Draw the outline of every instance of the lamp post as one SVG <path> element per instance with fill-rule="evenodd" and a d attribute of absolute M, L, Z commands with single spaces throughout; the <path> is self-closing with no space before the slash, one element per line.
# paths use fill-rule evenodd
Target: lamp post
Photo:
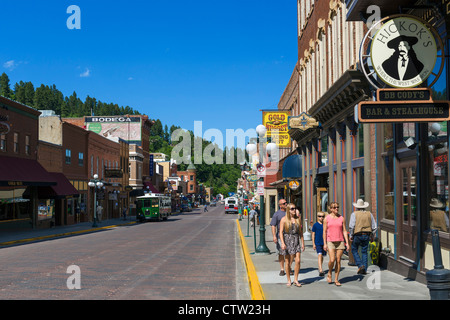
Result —
<path fill-rule="evenodd" d="M 102 181 L 98 179 L 98 175 L 96 173 L 90 181 L 89 180 L 88 186 L 94 188 L 94 221 L 92 227 L 96 228 L 97 227 L 97 188 L 101 188 L 103 187 L 103 183 Z"/>
<path fill-rule="evenodd" d="M 266 244 L 265 237 L 265 231 L 266 233 L 265 224 L 265 214 L 264 195 L 260 195 L 260 229 L 259 227 L 260 235 L 260 242 L 258 246 L 255 250 L 256 253 L 265 254 L 269 254 L 270 251 Z M 266 127 L 263 125 L 258 125 L 256 129 L 257 135 L 258 135 L 257 139 L 259 144 L 259 160 L 260 164 L 264 164 L 264 143 L 267 141 L 264 137 L 267 131 Z M 251 155 L 255 154 L 257 149 L 256 145 L 252 144 L 248 144 L 246 148 L 247 152 Z M 264 181 L 264 177 L 260 177 L 260 181 Z"/>

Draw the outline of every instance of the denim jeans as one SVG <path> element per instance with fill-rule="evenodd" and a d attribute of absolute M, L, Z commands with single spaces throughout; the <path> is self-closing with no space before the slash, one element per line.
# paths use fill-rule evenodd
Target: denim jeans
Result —
<path fill-rule="evenodd" d="M 363 234 L 359 235 L 354 235 L 353 237 L 352 248 L 351 247 L 352 252 L 355 262 L 358 267 L 364 266 L 367 271 L 368 267 L 368 251 L 369 239 L 370 239 L 369 235 L 366 235 Z M 358 249 L 360 247 L 361 247 L 361 251 L 362 257 L 359 256 Z"/>

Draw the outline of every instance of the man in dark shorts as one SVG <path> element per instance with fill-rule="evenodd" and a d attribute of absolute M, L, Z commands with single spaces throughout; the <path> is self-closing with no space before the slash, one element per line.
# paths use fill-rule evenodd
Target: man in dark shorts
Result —
<path fill-rule="evenodd" d="M 325 216 L 325 212 L 318 212 L 317 215 L 317 221 L 313 226 L 311 232 L 312 230 L 312 235 L 313 249 L 317 251 L 318 257 L 319 276 L 324 276 L 324 273 L 322 267 L 323 261 L 323 257 L 326 256 L 326 252 L 323 248 L 324 243 L 323 238 L 323 223 Z"/>
<path fill-rule="evenodd" d="M 285 260 L 285 256 L 281 254 L 280 255 L 281 249 L 281 243 L 279 237 L 280 223 L 281 219 L 285 216 L 286 212 L 287 203 L 285 199 L 281 199 L 280 198 L 279 203 L 280 210 L 276 211 L 274 214 L 270 223 L 273 237 L 273 240 L 276 245 L 276 248 L 279 256 L 280 270 L 281 270 L 279 274 L 280 276 L 284 276 L 285 274 L 284 268 Z"/>

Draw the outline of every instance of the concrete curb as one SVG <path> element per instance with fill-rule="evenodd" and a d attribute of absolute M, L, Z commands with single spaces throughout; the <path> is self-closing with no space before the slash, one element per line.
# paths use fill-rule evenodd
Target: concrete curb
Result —
<path fill-rule="evenodd" d="M 240 227 L 239 220 L 236 220 L 237 225 L 242 248 L 243 252 L 246 269 L 249 283 L 250 291 L 253 300 L 265 300 L 265 296 L 262 288 L 256 273 L 256 271 L 250 255 L 248 247 L 243 235 Z"/>
<path fill-rule="evenodd" d="M 116 227 L 121 226 L 135 224 L 137 222 L 134 221 L 130 222 L 121 224 L 113 225 L 91 229 L 88 229 L 75 231 L 64 233 L 47 235 L 38 237 L 23 239 L 16 240 L 0 243 L 0 247 L 4 247 L 14 245 L 26 243 L 46 240 L 54 238 L 64 237 L 82 234 L 85 233 L 91 233 Z"/>

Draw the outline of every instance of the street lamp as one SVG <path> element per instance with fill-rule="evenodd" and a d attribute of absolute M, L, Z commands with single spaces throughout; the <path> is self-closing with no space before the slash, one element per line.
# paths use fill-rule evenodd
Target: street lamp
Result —
<path fill-rule="evenodd" d="M 265 212 L 264 195 L 260 195 L 260 229 L 259 227 L 260 235 L 260 242 L 258 246 L 255 250 L 256 253 L 267 254 L 271 253 L 266 244 L 265 237 L 266 228 L 265 227 Z M 257 140 L 259 144 L 259 160 L 260 164 L 264 164 L 264 144 L 266 141 L 265 134 L 266 136 L 267 128 L 263 125 L 259 125 L 255 128 L 258 135 Z M 257 146 L 253 144 L 248 144 L 246 147 L 247 152 L 251 155 L 255 154 L 257 150 Z M 264 181 L 264 177 L 260 177 L 260 181 Z M 270 148 L 274 147 L 271 144 Z"/>
<path fill-rule="evenodd" d="M 96 173 L 90 181 L 89 180 L 88 186 L 94 188 L 94 221 L 92 227 L 97 227 L 97 196 L 97 188 L 101 188 L 103 187 L 103 183 L 102 181 L 98 179 L 98 175 Z"/>

